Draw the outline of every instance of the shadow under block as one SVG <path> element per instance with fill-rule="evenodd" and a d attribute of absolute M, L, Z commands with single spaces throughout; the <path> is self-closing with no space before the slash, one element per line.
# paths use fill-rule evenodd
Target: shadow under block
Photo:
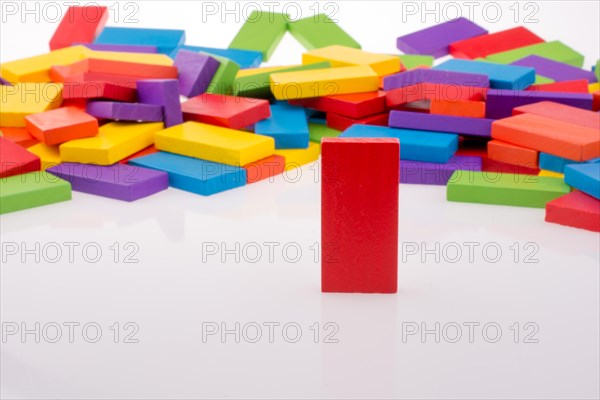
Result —
<path fill-rule="evenodd" d="M 202 95 L 191 98 L 182 104 L 183 117 L 185 121 L 193 121 L 210 124 L 235 129 L 241 129 L 254 124 L 261 120 L 267 118 L 271 115 L 269 102 L 266 100 L 223 95 L 211 94 L 206 93 Z"/>
<path fill-rule="evenodd" d="M 60 164 L 62 160 L 60 155 L 59 146 L 50 146 L 43 143 L 39 143 L 34 145 L 27 149 L 30 152 L 34 154 L 39 157 L 41 164 L 41 170 L 43 171 L 49 168 Z"/>
<path fill-rule="evenodd" d="M 517 107 L 513 109 L 513 115 L 526 114 L 534 114 L 540 116 L 558 120 L 564 122 L 569 123 L 596 130 L 600 132 L 600 117 L 597 112 L 587 110 L 558 103 L 547 101 L 540 102 Z"/>
<path fill-rule="evenodd" d="M 393 110 L 390 112 L 389 127 L 423 130 L 459 134 L 465 136 L 483 137 L 486 138 L 490 137 L 492 124 L 493 120 L 480 118 L 461 117 L 444 115 L 428 114 Z"/>
<path fill-rule="evenodd" d="M 489 159 L 511 164 L 533 168 L 538 168 L 538 151 L 493 139 L 487 143 L 487 154 Z"/>
<path fill-rule="evenodd" d="M 63 162 L 70 162 L 86 164 L 111 165 L 153 144 L 155 134 L 163 128 L 164 124 L 159 122 L 151 123 L 114 122 L 101 126 L 97 136 L 84 139 L 74 140 L 60 145 L 60 154 Z"/>
<path fill-rule="evenodd" d="M 51 50 L 55 50 L 71 46 L 77 44 L 89 43 L 93 42 L 103 29 L 109 17 L 108 7 L 93 6 L 70 6 L 59 24 L 52 37 L 49 44 Z"/>
<path fill-rule="evenodd" d="M 397 48 L 407 54 L 415 54 L 430 55 L 439 58 L 449 54 L 451 44 L 455 42 L 472 38 L 487 34 L 488 31 L 465 18 L 458 18 L 418 31 L 397 38 Z"/>
<path fill-rule="evenodd" d="M 405 160 L 400 160 L 400 183 L 411 184 L 442 185 L 446 185 L 452 175 L 456 170 L 460 170 L 466 173 L 473 171 L 482 171 L 483 166 L 481 157 L 473 156 L 463 156 L 455 155 L 446 163 L 438 163 L 424 162 Z"/>
<path fill-rule="evenodd" d="M 545 41 L 523 26 L 514 28 L 455 42 L 450 44 L 449 49 L 451 55 L 457 58 L 475 59 L 487 56 L 493 54 L 511 50 L 539 43 L 543 43 Z"/>
<path fill-rule="evenodd" d="M 485 118 L 485 102 L 481 101 L 471 101 L 461 100 L 457 101 L 441 100 L 434 100 L 436 99 L 430 101 L 430 114 L 477 118 Z"/>
<path fill-rule="evenodd" d="M 600 136 L 597 130 L 576 125 L 532 114 L 522 114 L 495 121 L 492 125 L 492 138 L 500 140 L 520 146 L 566 158 L 576 161 L 584 161 L 600 157 Z"/>
<path fill-rule="evenodd" d="M 496 89 L 489 89 L 486 94 L 486 118 L 497 119 L 508 117 L 513 114 L 513 109 L 524 105 L 546 101 L 550 101 L 588 110 L 592 110 L 593 98 L 591 94 L 577 93 L 548 92 L 526 91 L 520 91 Z"/>
<path fill-rule="evenodd" d="M 379 138 L 398 139 L 401 145 L 401 150 L 400 159 L 407 160 L 440 163 L 447 163 L 456 152 L 458 148 L 458 135 L 437 132 L 433 132 L 385 127 L 368 125 L 353 125 L 341 134 L 338 138 Z"/>
<path fill-rule="evenodd" d="M 553 80 L 557 82 L 581 79 L 585 79 L 590 83 L 596 82 L 597 80 L 593 72 L 561 62 L 535 55 L 531 55 L 511 63 L 514 66 L 521 66 L 534 68 L 536 73 L 537 74 Z"/>
<path fill-rule="evenodd" d="M 562 179 L 529 175 L 521 175 L 505 173 L 499 174 L 484 172 L 456 171 L 449 180 L 447 187 L 447 200 L 458 202 L 477 203 L 525 207 L 544 208 L 548 202 L 570 192 L 569 186 L 564 183 Z"/>
<path fill-rule="evenodd" d="M 509 89 L 522 90 L 535 82 L 536 69 L 523 66 L 497 64 L 489 62 L 455 59 L 451 59 L 440 64 L 434 67 L 435 70 L 442 70 L 486 75 L 489 79 L 491 88 L 502 89 Z"/>
<path fill-rule="evenodd" d="M 128 161 L 130 165 L 163 171 L 167 173 L 169 177 L 169 186 L 197 194 L 207 196 L 245 185 L 247 180 L 245 168 L 237 167 L 165 152 L 159 152 Z"/>
<path fill-rule="evenodd" d="M 72 140 L 96 136 L 99 128 L 98 120 L 91 115 L 74 107 L 70 106 L 35 114 L 29 115 L 25 118 L 28 131 L 37 139 L 47 145 L 57 145 Z"/>
<path fill-rule="evenodd" d="M 509 64 L 528 56 L 535 55 L 571 65 L 580 68 L 583 66 L 584 56 L 566 45 L 559 41 L 553 41 L 549 42 L 539 43 L 515 49 L 493 54 L 486 57 L 486 60 L 503 64 Z"/>
<path fill-rule="evenodd" d="M 321 267 L 323 292 L 365 293 L 397 293 L 398 255 L 398 244 L 399 144 L 396 139 L 358 139 L 324 138 L 323 143 L 322 169 L 321 222 L 321 238 L 322 248 Z"/>
<path fill-rule="evenodd" d="M 192 97 L 205 93 L 220 65 L 219 61 L 208 55 L 185 50 L 181 50 L 177 54 L 173 65 L 177 67 L 179 74 L 178 78 L 180 94 L 187 97 Z"/>
<path fill-rule="evenodd" d="M 256 123 L 254 129 L 254 133 L 271 137 L 275 140 L 275 149 L 304 149 L 308 147 L 309 143 L 309 130 L 305 111 L 303 108 L 282 104 L 280 105 L 271 105 L 271 116 Z"/>
<path fill-rule="evenodd" d="M 486 74 L 468 72 L 450 71 L 438 69 L 423 68 L 419 68 L 413 70 L 387 76 L 383 79 L 385 91 L 402 88 L 423 83 L 436 84 L 444 84 L 456 86 L 462 86 L 488 88 L 490 85 L 489 78 Z"/>
<path fill-rule="evenodd" d="M 273 155 L 275 148 L 275 142 L 273 138 L 217 126 L 190 121 L 158 132 L 155 136 L 155 146 L 159 150 L 214 162 L 236 166 L 242 166 Z"/>
<path fill-rule="evenodd" d="M 71 198 L 71 187 L 69 183 L 61 179 L 49 175 L 44 172 L 31 172 L 29 173 L 10 177 L 0 180 L 0 214 L 13 212 L 70 200 Z"/>
<path fill-rule="evenodd" d="M 243 166 L 246 171 L 247 179 L 248 184 L 257 182 L 261 180 L 267 179 L 282 173 L 285 169 L 286 161 L 284 157 L 277 155 L 273 155 L 257 161 Z"/>
<path fill-rule="evenodd" d="M 40 158 L 26 149 L 17 144 L 10 141 L 3 137 L 0 137 L 0 178 L 4 178 L 10 176 L 23 174 L 41 170 L 41 165 Z"/>
<path fill-rule="evenodd" d="M 135 28 L 125 27 L 105 27 L 94 43 L 98 44 L 139 45 L 147 45 L 156 46 L 159 53 L 168 54 L 174 49 L 185 44 L 185 30 L 161 29 Z"/>
<path fill-rule="evenodd" d="M 46 171 L 70 183 L 73 191 L 76 191 L 129 202 L 144 198 L 168 188 L 168 176 L 165 172 L 128 165 L 118 163 L 110 166 L 102 166 L 90 164 L 64 163 L 50 168 Z"/>
<path fill-rule="evenodd" d="M 327 61 L 331 63 L 332 68 L 355 66 L 368 66 L 379 76 L 384 76 L 400 72 L 402 66 L 399 58 L 395 56 L 368 52 L 359 49 L 336 45 L 325 47 L 312 50 L 302 55 L 302 63 L 305 64 Z"/>
<path fill-rule="evenodd" d="M 304 149 L 281 149 L 275 150 L 274 154 L 285 158 L 285 169 L 286 171 L 294 169 L 318 160 L 321 152 L 320 144 L 314 142 L 310 142 L 308 148 Z"/>
<path fill-rule="evenodd" d="M 325 14 L 319 14 L 294 21 L 289 21 L 288 25 L 288 29 L 291 35 L 303 46 L 308 50 L 316 49 L 334 45 L 339 45 L 359 49 L 361 48 L 360 44 Z"/>
<path fill-rule="evenodd" d="M 55 109 L 61 106 L 63 98 L 63 85 L 59 83 L 41 83 L 28 82 L 24 83 L 16 83 L 12 86 L 0 85 L 0 127 L 26 127 L 25 117 L 29 115 Z"/>
<path fill-rule="evenodd" d="M 338 137 L 342 131 L 334 129 L 322 124 L 308 122 L 308 126 L 309 132 L 309 137 L 310 141 L 317 143 L 321 143 L 321 140 L 326 137 Z"/>
<path fill-rule="evenodd" d="M 567 165 L 564 170 L 565 179 L 565 183 L 597 199 L 600 199 L 600 163 L 582 163 L 584 164 L 571 165 Z"/>
<path fill-rule="evenodd" d="M 596 232 L 600 232 L 600 201 L 579 191 L 574 191 L 547 203 L 546 210 L 545 221 Z"/>
<path fill-rule="evenodd" d="M 137 82 L 137 86 L 138 102 L 156 105 L 163 107 L 165 127 L 169 127 L 183 123 L 183 119 L 179 94 L 179 85 L 178 80 L 171 79 L 165 80 L 145 80 Z"/>
<path fill-rule="evenodd" d="M 287 31 L 288 22 L 290 18 L 287 14 L 276 13 L 261 11 L 253 11 L 241 28 L 228 47 L 234 49 L 258 51 L 262 53 L 262 57 L 264 62 L 268 61 Z"/>
<path fill-rule="evenodd" d="M 90 101 L 86 107 L 86 112 L 91 115 L 97 118 L 121 121 L 158 122 L 162 122 L 163 118 L 163 107 L 157 105 L 137 103 L 116 102 L 104 101 Z"/>
<path fill-rule="evenodd" d="M 290 104 L 318 110 L 324 112 L 329 113 L 329 112 L 345 116 L 356 119 L 384 112 L 386 108 L 385 99 L 385 93 L 380 91 L 373 92 L 338 95 L 297 100 L 291 100 Z"/>
<path fill-rule="evenodd" d="M 270 75 L 271 91 L 277 100 L 284 100 L 327 96 L 341 94 L 369 92 L 377 91 L 379 86 L 379 82 L 377 74 L 368 66 L 355 66 L 349 67 L 331 68 L 293 72 L 276 72 Z"/>

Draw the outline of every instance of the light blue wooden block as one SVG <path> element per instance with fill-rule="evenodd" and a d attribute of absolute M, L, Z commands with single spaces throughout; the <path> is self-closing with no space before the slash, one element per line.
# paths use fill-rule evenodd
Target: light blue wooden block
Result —
<path fill-rule="evenodd" d="M 498 64 L 482 61 L 477 61 L 457 59 L 451 59 L 433 68 L 433 69 L 457 72 L 483 74 L 488 76 L 490 80 L 490 87 L 496 89 L 507 89 L 522 90 L 535 83 L 536 77 L 535 69 L 528 67 Z"/>
<path fill-rule="evenodd" d="M 254 129 L 255 133 L 275 138 L 275 145 L 276 149 L 301 149 L 308 148 L 309 144 L 309 132 L 306 114 L 304 108 L 281 104 L 271 105 L 271 117 L 267 119 L 257 122 Z"/>
<path fill-rule="evenodd" d="M 181 30 L 163 29 L 133 28 L 125 27 L 105 27 L 102 32 L 93 43 L 100 44 L 139 45 L 145 45 L 156 46 L 159 53 L 170 55 L 173 50 L 184 45 L 185 41 L 185 31 Z"/>

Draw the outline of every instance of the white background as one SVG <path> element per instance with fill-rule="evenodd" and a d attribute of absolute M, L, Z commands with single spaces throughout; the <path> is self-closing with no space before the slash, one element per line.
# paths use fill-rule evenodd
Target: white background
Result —
<path fill-rule="evenodd" d="M 320 241 L 320 189 L 317 163 L 287 175 L 210 197 L 203 197 L 173 189 L 131 204 L 74 192 L 71 202 L 1 216 L 2 246 L 15 242 L 21 250 L 58 243 L 64 254 L 58 263 L 48 263 L 53 251 L 39 261 L 6 255 L 1 268 L 1 318 L 5 331 L 12 323 L 49 328 L 36 344 L 34 334 L 9 336 L 1 346 L 1 398 L 445 398 L 599 398 L 599 235 L 544 222 L 544 210 L 445 202 L 445 187 L 400 186 L 400 241 L 406 246 L 415 241 L 421 247 L 447 249 L 446 257 L 411 255 L 399 267 L 398 295 L 352 295 L 320 293 L 320 266 L 314 259 L 314 244 Z M 498 2 L 482 11 L 486 3 L 475 3 L 474 20 L 492 32 L 515 26 L 515 9 L 521 10 L 517 20 L 547 40 L 559 39 L 586 55 L 586 69 L 599 57 L 598 1 L 528 3 Z M 247 5 L 227 1 L 231 15 L 205 15 L 201 2 L 107 2 L 113 9 L 110 25 L 185 29 L 191 45 L 226 47 L 239 28 Z M 347 2 L 326 9 L 366 50 L 395 53 L 395 37 L 435 23 L 435 18 L 454 17 L 456 8 L 437 2 L 438 13 L 406 15 L 400 2 Z M 1 60 L 7 61 L 44 52 L 56 24 L 47 3 L 28 2 L 31 10 L 38 4 L 38 14 L 3 15 L 1 30 Z M 205 322 L 264 325 L 260 342 L 211 335 L 203 342 L 202 333 Z M 251 262 L 254 251 L 237 261 L 232 256 L 208 255 L 201 250 L 213 242 L 231 249 L 257 243 L 264 252 L 256 264 Z M 298 64 L 303 49 L 287 34 L 269 65 Z M 401 337 L 412 322 L 434 330 L 436 322 L 448 328 L 437 344 L 434 335 Z M 88 322 L 102 327 L 102 338 L 95 344 L 87 343 L 80 329 Z M 99 263 L 84 260 L 81 247 L 91 243 L 103 250 Z M 138 343 L 123 343 L 124 323 L 136 323 Z M 324 323 L 336 323 L 338 343 L 323 343 Z M 123 246 L 131 242 L 138 246 L 137 263 L 124 263 Z M 294 336 L 293 328 L 285 338 L 280 327 L 293 322 L 303 329 L 298 343 L 285 342 Z M 481 249 L 485 244 L 503 250 L 497 263 L 486 261 Z M 484 336 L 482 326 L 488 322 L 501 327 L 502 335 L 496 344 L 487 342 L 496 335 L 493 327 Z M 52 323 L 63 325 L 62 339 L 52 344 Z M 268 342 L 266 322 L 279 323 L 272 343 Z M 65 242 L 80 243 L 70 264 Z M 64 323 L 79 323 L 71 344 Z M 454 242 L 464 251 L 458 262 L 451 262 Z M 466 322 L 480 323 L 470 344 Z M 318 321 L 322 333 L 316 345 L 310 326 Z M 453 322 L 463 328 L 459 343 L 449 343 L 455 334 Z M 121 334 L 116 344 L 110 326 L 119 321 Z M 123 24 L 124 14 L 135 11 L 136 24 Z M 472 263 L 465 242 L 478 242 Z M 304 16 L 311 15 L 315 2 L 302 2 Z M 536 325 L 535 343 L 525 343 L 525 335 Z M 279 242 L 271 261 L 265 242 Z M 527 264 L 526 244 L 537 252 Z M 524 23 L 525 16 L 533 11 L 538 22 Z M 302 249 L 300 260 L 293 262 L 293 247 Z M 520 323 L 518 343 L 514 342 L 514 322 Z M 122 247 L 115 263 L 111 245 Z M 457 4 L 468 15 L 467 2 Z M 281 248 L 287 244 L 290 252 L 284 255 Z M 122 11 L 115 24 L 115 9 Z M 502 14 L 493 22 L 498 6 Z M 521 250 L 515 258 L 514 243 Z M 222 12 L 223 3 L 213 4 Z"/>

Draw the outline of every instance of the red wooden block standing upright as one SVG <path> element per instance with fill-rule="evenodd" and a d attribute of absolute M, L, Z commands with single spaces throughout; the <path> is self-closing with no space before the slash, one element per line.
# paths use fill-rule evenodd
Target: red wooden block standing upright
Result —
<path fill-rule="evenodd" d="M 39 171 L 41 167 L 41 163 L 40 158 L 17 144 L 10 141 L 0 136 L 0 178 L 24 174 L 30 172 Z"/>
<path fill-rule="evenodd" d="M 55 50 L 67 47 L 77 43 L 92 43 L 105 26 L 109 15 L 107 7 L 95 6 L 71 6 L 63 18 L 50 41 L 50 49 Z"/>
<path fill-rule="evenodd" d="M 399 141 L 395 139 L 365 139 L 323 138 L 322 145 L 322 292 L 389 293 L 397 293 L 398 238 Z"/>

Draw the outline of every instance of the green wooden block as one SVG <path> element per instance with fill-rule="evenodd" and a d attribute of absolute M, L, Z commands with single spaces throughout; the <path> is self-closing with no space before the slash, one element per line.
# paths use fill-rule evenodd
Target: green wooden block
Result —
<path fill-rule="evenodd" d="M 556 82 L 554 80 L 540 75 L 536 75 L 536 78 L 534 84 L 545 84 L 552 83 Z"/>
<path fill-rule="evenodd" d="M 253 11 L 249 18 L 245 22 L 238 33 L 230 43 L 229 48 L 246 50 L 250 50 L 262 52 L 263 56 L 263 61 L 268 61 L 285 34 L 287 29 L 289 18 L 288 14 L 275 13 L 260 11 Z"/>
<path fill-rule="evenodd" d="M 399 55 L 402 65 L 408 70 L 416 68 L 422 66 L 426 66 L 431 67 L 434 61 L 434 57 L 426 55 Z"/>
<path fill-rule="evenodd" d="M 522 58 L 532 55 L 536 55 L 547 58 L 581 68 L 583 66 L 584 56 L 566 45 L 559 41 L 552 41 L 531 45 L 516 49 L 498 53 L 488 56 L 487 60 L 503 64 L 509 64 Z"/>
<path fill-rule="evenodd" d="M 544 208 L 546 203 L 570 192 L 570 188 L 561 178 L 543 177 L 539 176 L 457 170 L 452 175 L 447 186 L 447 200 L 451 201 L 527 207 Z"/>
<path fill-rule="evenodd" d="M 69 200 L 71 199 L 71 187 L 70 183 L 46 172 L 34 172 L 26 174 L 13 176 L 0 179 L 0 214 L 8 213 Z"/>
<path fill-rule="evenodd" d="M 355 40 L 338 25 L 325 14 L 320 14 L 294 21 L 289 21 L 288 26 L 289 32 L 296 40 L 308 50 L 316 49 L 334 45 L 340 45 L 357 49 L 361 49 L 360 44 Z"/>
<path fill-rule="evenodd" d="M 241 67 L 238 64 L 227 58 L 207 53 L 201 52 L 200 53 L 209 55 L 219 61 L 220 65 L 215 74 L 209 86 L 205 92 L 208 93 L 228 95 L 233 93 L 233 85 L 236 76 Z"/>
<path fill-rule="evenodd" d="M 275 73 L 289 72 L 327 68 L 331 67 L 330 63 L 325 61 L 325 62 L 314 63 L 287 68 L 274 71 L 261 73 L 253 75 L 237 78 L 235 79 L 233 87 L 233 93 L 237 96 L 257 98 L 271 98 L 272 94 L 270 88 L 270 74 Z"/>
<path fill-rule="evenodd" d="M 327 137 L 336 137 L 340 135 L 341 131 L 327 127 L 326 125 L 315 123 L 308 123 L 309 131 L 309 140 L 320 144 L 322 138 Z"/>
<path fill-rule="evenodd" d="M 600 60 L 598 60 L 595 67 L 595 75 L 598 81 L 600 81 Z"/>

